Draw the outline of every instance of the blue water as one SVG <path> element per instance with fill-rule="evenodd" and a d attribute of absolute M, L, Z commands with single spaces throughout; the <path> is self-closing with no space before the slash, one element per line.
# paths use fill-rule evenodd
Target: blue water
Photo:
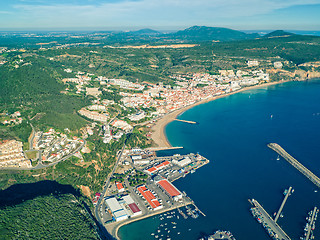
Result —
<path fill-rule="evenodd" d="M 208 158 L 212 162 L 193 173 L 173 183 L 180 189 L 187 193 L 207 216 L 185 220 L 181 218 L 177 222 L 177 229 L 181 234 L 172 233 L 171 239 L 196 239 L 204 233 L 208 234 L 218 229 L 230 230 L 238 240 L 265 239 L 270 239 L 262 227 L 254 220 L 249 211 L 250 205 L 247 198 L 254 198 L 260 202 L 270 214 L 274 213 L 279 207 L 283 198 L 282 192 L 286 187 L 293 186 L 295 191 L 288 201 L 284 208 L 284 217 L 280 219 L 279 223 L 292 239 L 298 239 L 303 233 L 306 214 L 316 205 L 320 208 L 320 191 L 314 192 L 317 187 L 283 159 L 276 161 L 277 154 L 265 146 L 270 142 L 276 142 L 317 175 L 320 176 L 320 81 L 315 80 L 306 82 L 293 82 L 242 92 L 201 105 L 195 107 L 182 114 L 179 118 L 195 121 L 200 124 L 193 125 L 175 121 L 169 124 L 166 129 L 166 133 L 170 142 L 174 146 L 184 146 L 183 152 L 198 152 Z M 119 234 L 122 239 L 156 239 L 151 235 L 163 221 L 157 218 L 148 219 L 122 227 Z M 320 221 L 316 223 L 315 239 L 320 239 Z"/>

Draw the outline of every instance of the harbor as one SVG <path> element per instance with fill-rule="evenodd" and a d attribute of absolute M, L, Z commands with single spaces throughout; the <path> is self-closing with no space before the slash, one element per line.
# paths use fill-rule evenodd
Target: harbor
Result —
<path fill-rule="evenodd" d="M 104 196 L 98 196 L 103 199 L 99 208 L 99 215 L 106 228 L 114 237 L 118 239 L 117 232 L 120 227 L 129 223 L 154 216 L 159 215 L 161 221 L 165 218 L 182 218 L 186 219 L 191 218 L 196 219 L 201 215 L 206 216 L 196 205 L 192 199 L 183 191 L 181 192 L 172 182 L 191 173 L 193 173 L 199 168 L 209 163 L 209 160 L 198 154 L 191 153 L 184 155 L 176 154 L 172 156 L 157 157 L 155 150 L 134 148 L 130 150 L 125 150 L 119 162 L 119 166 L 115 172 Z M 152 236 L 155 239 L 169 238 L 164 233 L 158 235 L 156 231 Z M 165 229 L 168 235 L 170 230 Z"/>

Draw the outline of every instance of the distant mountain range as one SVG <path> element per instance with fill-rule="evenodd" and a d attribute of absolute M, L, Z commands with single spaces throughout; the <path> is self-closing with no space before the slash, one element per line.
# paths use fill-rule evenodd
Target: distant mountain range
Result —
<path fill-rule="evenodd" d="M 176 39 L 194 41 L 230 41 L 235 40 L 252 39 L 260 37 L 260 35 L 256 33 L 249 34 L 239 31 L 226 28 L 215 27 L 199 26 L 195 26 L 170 34 L 172 38 Z"/>
<path fill-rule="evenodd" d="M 138 38 L 146 40 L 144 41 L 150 40 L 159 39 L 165 39 L 171 41 L 196 42 L 213 41 L 219 41 L 223 42 L 228 41 L 243 40 L 261 38 L 268 38 L 290 36 L 295 35 L 295 34 L 287 32 L 280 30 L 274 31 L 263 36 L 257 33 L 247 33 L 240 31 L 227 28 L 216 27 L 198 26 L 193 26 L 180 31 L 169 33 L 164 33 L 148 28 L 135 31 L 122 32 L 118 33 L 114 33 L 112 38 L 117 39 L 131 39 Z"/>

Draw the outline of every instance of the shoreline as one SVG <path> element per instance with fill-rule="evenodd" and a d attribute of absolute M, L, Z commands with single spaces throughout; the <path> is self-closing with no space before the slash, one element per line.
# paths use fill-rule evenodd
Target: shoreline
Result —
<path fill-rule="evenodd" d="M 120 223 L 114 228 L 116 240 L 117 239 L 121 240 L 120 239 L 120 237 L 118 235 L 119 229 L 124 226 L 132 223 L 138 221 L 151 217 L 164 213 L 170 211 L 177 209 L 184 206 L 190 205 L 192 203 L 189 203 L 184 205 L 168 208 L 169 209 L 164 209 L 150 214 L 131 219 L 128 221 Z"/>
<path fill-rule="evenodd" d="M 201 100 L 195 103 L 174 111 L 169 113 L 163 117 L 158 120 L 152 128 L 151 127 L 152 131 L 151 137 L 153 141 L 156 145 L 157 147 L 166 148 L 171 148 L 172 146 L 168 140 L 168 139 L 165 133 L 165 128 L 169 123 L 173 121 L 180 115 L 186 111 L 196 106 L 216 100 L 225 97 L 238 93 L 249 90 L 261 88 L 275 85 L 287 82 L 291 82 L 290 81 L 281 81 L 265 83 L 258 85 L 251 86 L 243 88 L 239 90 L 232 92 L 211 97 L 210 98 Z"/>

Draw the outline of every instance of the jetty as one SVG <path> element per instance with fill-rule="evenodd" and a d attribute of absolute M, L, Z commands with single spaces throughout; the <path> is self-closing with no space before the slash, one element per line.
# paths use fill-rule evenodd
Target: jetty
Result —
<path fill-rule="evenodd" d="M 281 213 L 286 202 L 288 198 L 291 194 L 292 190 L 292 187 L 290 186 L 286 194 L 285 195 L 284 199 L 278 211 L 274 221 L 277 222 L 278 219 Z"/>
<path fill-rule="evenodd" d="M 191 124 L 197 124 L 197 122 L 193 121 L 185 120 L 179 119 L 175 119 L 173 120 L 178 121 Z"/>
<path fill-rule="evenodd" d="M 267 146 L 276 152 L 280 155 L 288 162 L 299 171 L 303 174 L 318 187 L 320 188 L 320 178 L 318 177 L 303 165 L 284 150 L 279 144 L 275 143 L 269 143 Z"/>
<path fill-rule="evenodd" d="M 183 149 L 183 148 L 182 146 L 178 146 L 176 147 L 153 147 L 147 148 L 147 150 L 152 151 L 157 151 L 168 150 L 172 150 Z"/>
<path fill-rule="evenodd" d="M 254 207 L 251 210 L 252 215 L 256 218 L 259 223 L 261 223 L 268 233 L 271 238 L 274 239 L 290 240 L 291 239 L 275 221 L 271 217 L 266 211 L 259 203 L 257 200 L 253 199 L 251 201 Z"/>

